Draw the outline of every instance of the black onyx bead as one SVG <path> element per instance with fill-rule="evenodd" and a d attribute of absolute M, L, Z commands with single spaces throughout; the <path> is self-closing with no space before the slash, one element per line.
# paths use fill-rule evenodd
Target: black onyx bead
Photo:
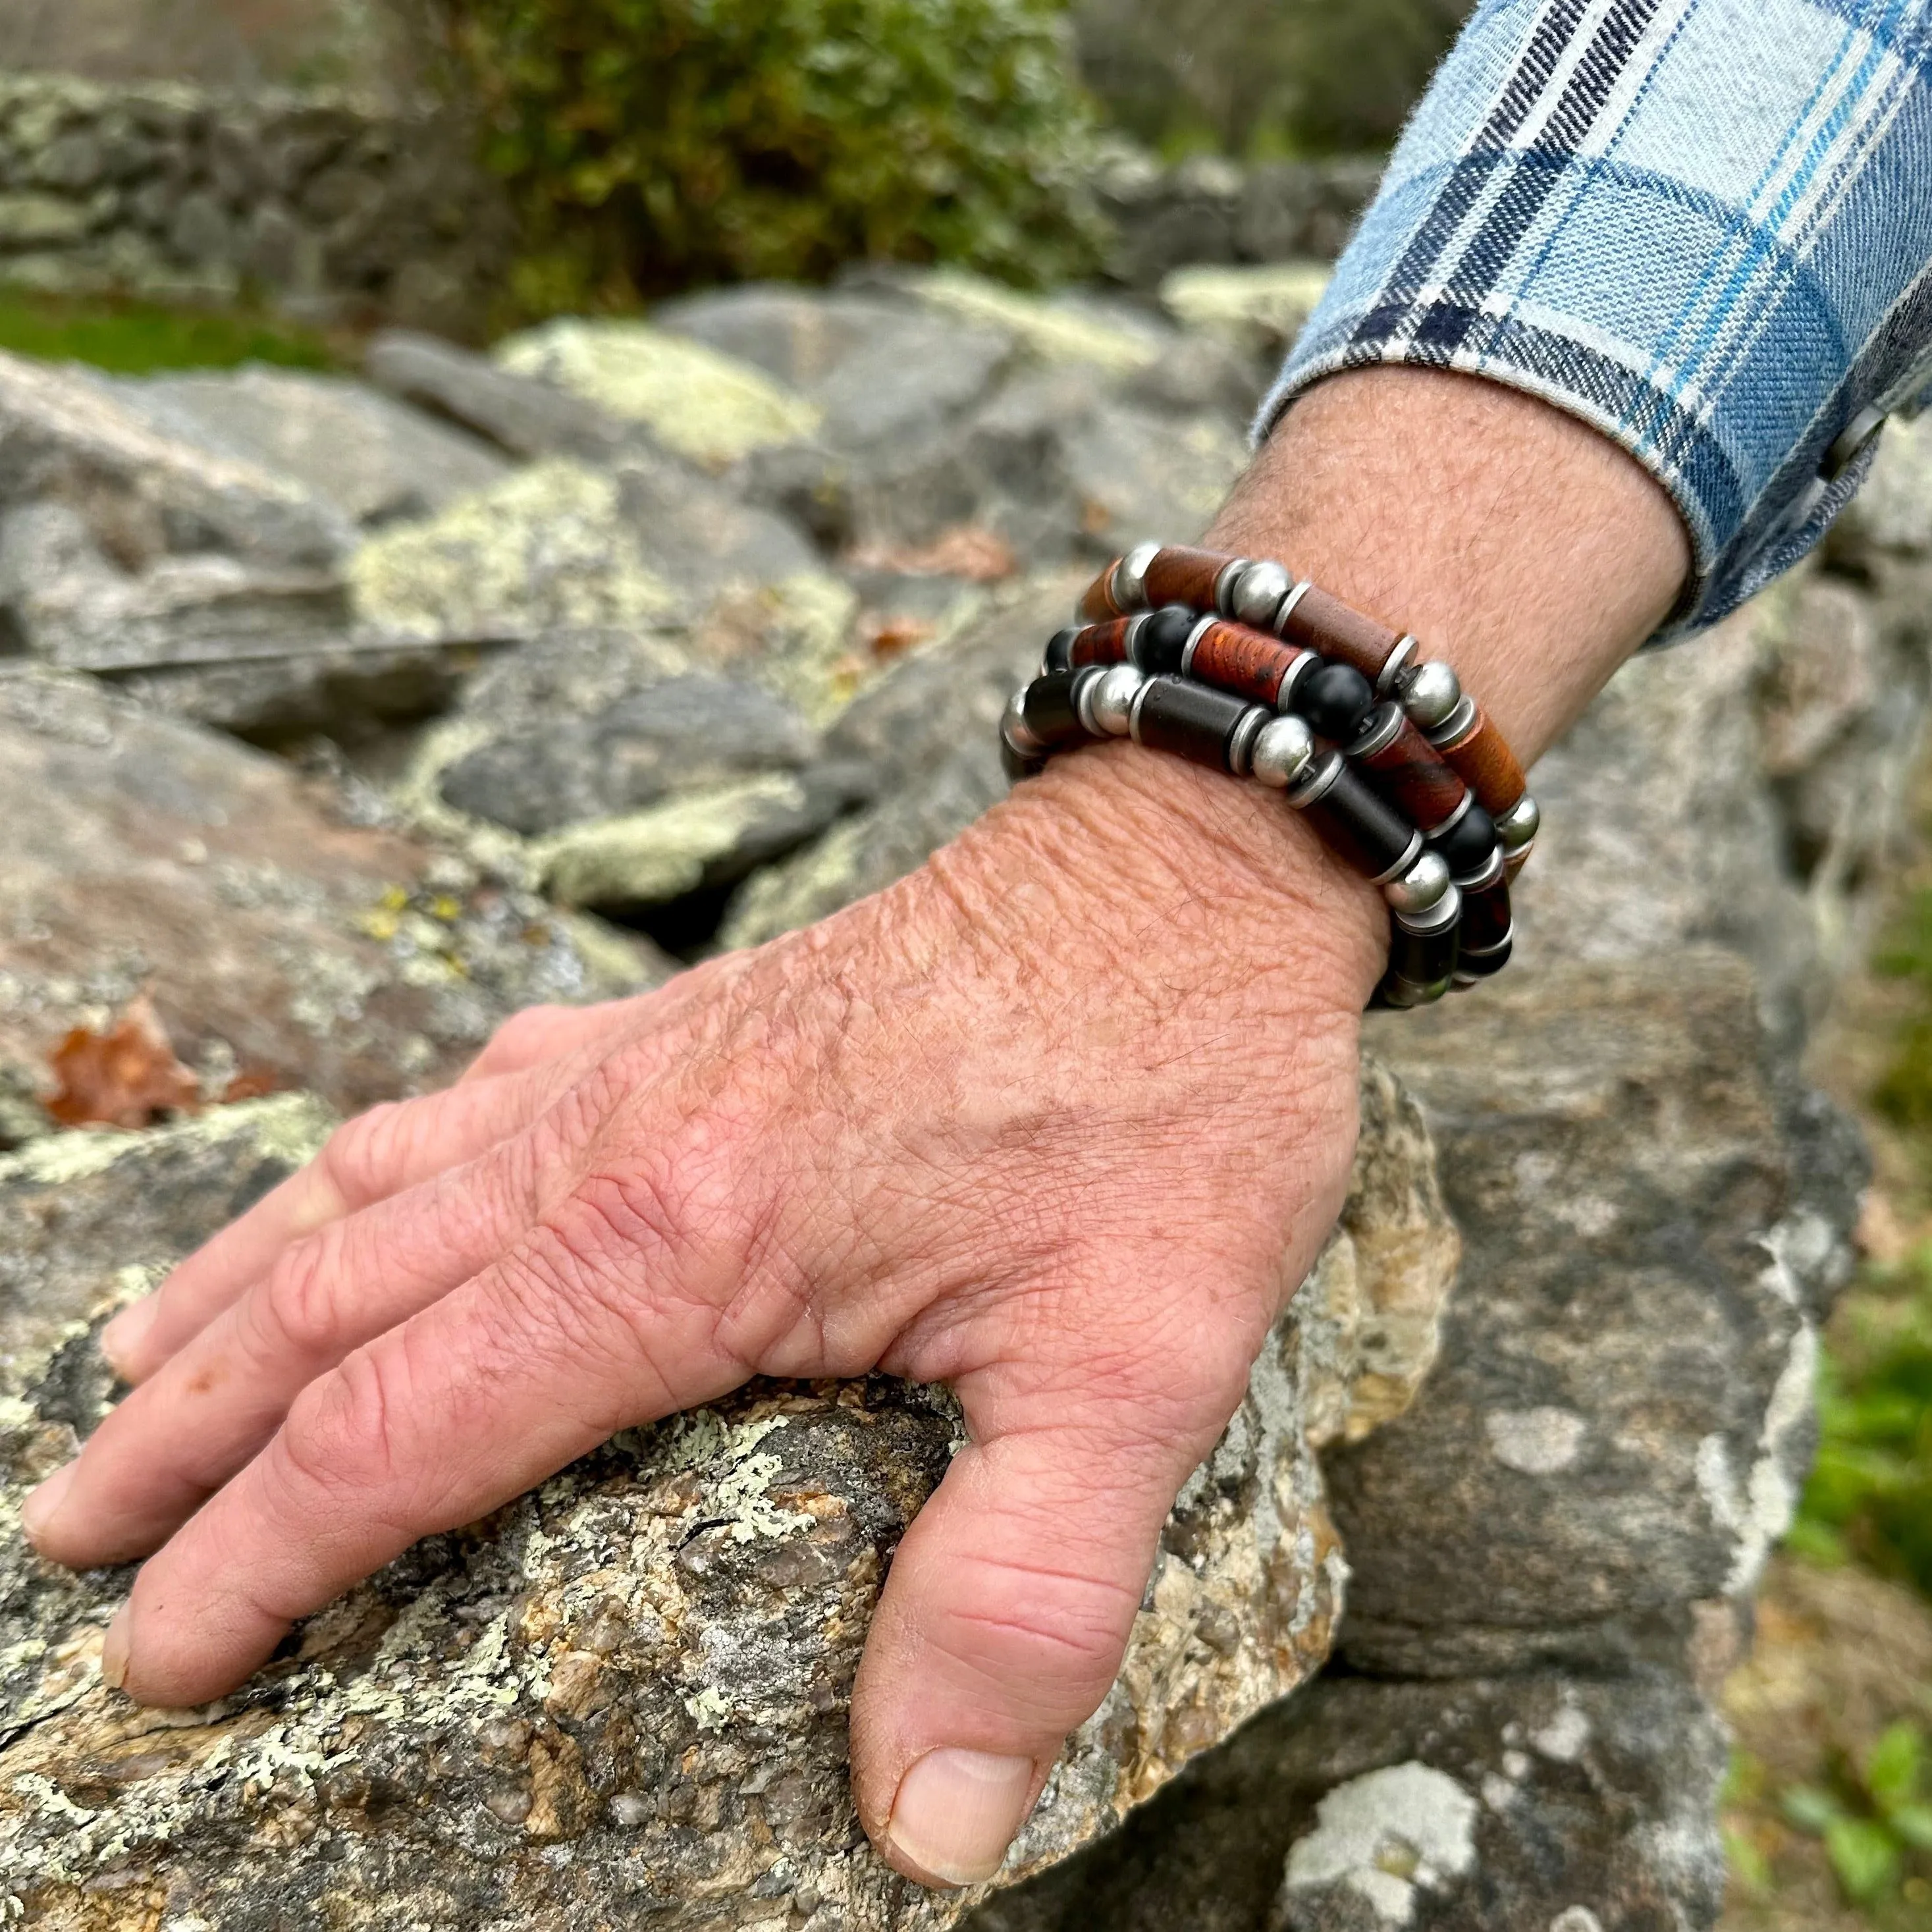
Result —
<path fill-rule="evenodd" d="M 1136 668 L 1150 676 L 1177 675 L 1180 672 L 1183 652 L 1190 634 L 1200 619 L 1186 605 L 1169 604 L 1151 614 L 1134 634 L 1131 649 L 1132 660 Z"/>
<path fill-rule="evenodd" d="M 1139 745 L 1175 754 L 1222 771 L 1231 769 L 1228 750 L 1237 729 L 1254 707 L 1246 700 L 1174 675 L 1150 679 L 1137 699 L 1132 714 L 1132 736 Z"/>
<path fill-rule="evenodd" d="M 1048 673 L 1065 671 L 1070 668 L 1072 644 L 1081 633 L 1078 626 L 1065 628 L 1056 633 L 1047 644 L 1043 656 L 1042 669 Z"/>
<path fill-rule="evenodd" d="M 1486 812 L 1472 800 L 1467 810 L 1446 831 L 1431 837 L 1430 844 L 1444 860 L 1453 877 L 1460 880 L 1480 874 L 1489 863 L 1497 842 L 1493 822 Z"/>
<path fill-rule="evenodd" d="M 1086 741 L 1089 736 L 1078 717 L 1075 695 L 1076 680 L 1086 674 L 1061 670 L 1045 674 L 1027 686 L 1019 700 L 1020 717 L 1026 730 L 1045 752 L 1058 751 Z"/>
<path fill-rule="evenodd" d="M 1366 677 L 1349 665 L 1326 662 L 1299 680 L 1293 694 L 1293 706 L 1320 735 L 1340 744 L 1355 738 L 1375 701 L 1373 688 Z"/>

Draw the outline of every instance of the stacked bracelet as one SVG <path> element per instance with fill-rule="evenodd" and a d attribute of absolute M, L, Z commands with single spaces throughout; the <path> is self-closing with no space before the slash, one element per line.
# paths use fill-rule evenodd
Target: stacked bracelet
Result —
<path fill-rule="evenodd" d="M 1376 1002 L 1410 1007 L 1496 973 L 1508 962 L 1514 938 L 1508 886 L 1531 850 L 1540 816 L 1511 750 L 1448 665 L 1422 660 L 1415 638 L 1380 626 L 1274 562 L 1148 544 L 1112 563 L 1081 600 L 1082 622 L 1049 641 L 1041 674 L 1010 703 L 1001 728 L 1007 768 L 1016 779 L 1033 774 L 1057 751 L 1117 736 L 1277 788 L 1343 858 L 1382 888 L 1391 910 L 1391 955 Z"/>

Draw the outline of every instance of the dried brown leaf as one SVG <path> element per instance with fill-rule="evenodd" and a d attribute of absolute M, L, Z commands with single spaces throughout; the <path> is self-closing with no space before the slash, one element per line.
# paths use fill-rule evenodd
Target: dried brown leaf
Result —
<path fill-rule="evenodd" d="M 192 1072 L 176 1059 L 164 1028 L 146 995 L 135 998 L 111 1030 L 102 1034 L 81 1028 L 70 1032 L 50 1055 L 50 1066 L 60 1084 L 47 1109 L 55 1120 L 66 1126 L 106 1126 L 130 1130 L 150 1126 L 160 1116 L 198 1109 L 201 1101 L 200 1085 Z"/>

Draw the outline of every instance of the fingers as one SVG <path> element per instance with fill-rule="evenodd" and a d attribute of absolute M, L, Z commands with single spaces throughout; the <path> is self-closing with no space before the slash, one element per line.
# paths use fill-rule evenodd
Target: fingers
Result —
<path fill-rule="evenodd" d="M 106 1418 L 73 1463 L 29 1499 L 22 1517 L 38 1549 L 55 1560 L 79 1569 L 130 1561 L 156 1548 L 268 1442 L 303 1388 L 359 1346 L 418 1312 L 481 1271 L 525 1232 L 536 1216 L 545 1158 L 568 1160 L 554 1132 L 528 1131 L 472 1162 L 324 1227 L 287 1247 L 262 1277 L 187 1343 Z"/>
<path fill-rule="evenodd" d="M 338 1129 L 316 1159 L 286 1180 L 176 1269 L 158 1290 L 122 1312 L 101 1332 L 100 1348 L 122 1379 L 139 1384 L 268 1272 L 290 1246 L 338 1220 L 472 1159 L 529 1124 L 568 1084 L 576 1069 L 566 1063 L 462 1084 L 449 1091 L 376 1108 Z"/>
<path fill-rule="evenodd" d="M 146 1564 L 104 1650 L 103 1673 L 141 1702 L 174 1706 L 201 1703 L 230 1689 L 268 1658 L 292 1620 L 314 1611 L 425 1535 L 467 1523 L 536 1484 L 619 1429 L 714 1398 L 743 1379 L 745 1369 L 716 1346 L 717 1315 L 686 1280 L 688 1270 L 668 1239 L 652 1239 L 640 1224 L 614 1226 L 609 1208 L 572 1203 L 479 1276 L 359 1349 L 302 1392 L 268 1446 Z"/>
<path fill-rule="evenodd" d="M 1030 1809 L 1066 1736 L 1100 1706 L 1117 1674 L 1151 1567 L 1161 1528 L 1179 1486 L 1214 1439 L 1196 1414 L 1178 1415 L 1156 1395 L 1144 1404 L 1115 1387 L 1057 1387 L 1048 1379 L 1016 1402 L 975 1402 L 970 1383 L 960 1384 L 969 1414 L 991 1413 L 997 1430 L 962 1451 L 900 1544 L 876 1616 L 855 1689 L 852 1719 L 854 1779 L 861 1817 L 890 1863 L 922 1882 L 958 1886 L 991 1877 Z"/>

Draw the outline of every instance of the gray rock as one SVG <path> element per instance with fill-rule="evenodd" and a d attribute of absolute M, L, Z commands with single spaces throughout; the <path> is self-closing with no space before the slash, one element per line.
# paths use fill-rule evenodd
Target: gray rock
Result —
<path fill-rule="evenodd" d="M 875 789 L 875 776 L 861 755 L 830 756 L 818 734 L 790 704 L 760 684 L 704 668 L 682 638 L 648 633 L 595 632 L 547 638 L 505 658 L 477 680 L 454 715 L 424 742 L 405 785 L 405 797 L 536 840 L 530 862 L 549 889 L 568 904 L 632 908 L 731 884 L 752 867 L 799 846 Z"/>
<path fill-rule="evenodd" d="M 446 1082 L 512 1010 L 538 1000 L 604 998 L 648 983 L 664 970 L 645 950 L 590 922 L 571 919 L 405 839 L 344 824 L 285 765 L 212 734 L 150 713 L 90 682 L 32 668 L 0 668 L 0 816 L 15 828 L 7 866 L 0 868 L 0 1060 L 34 1069 L 71 1028 L 103 1028 L 138 992 L 147 988 L 181 1055 L 216 1093 L 238 1071 L 278 1086 L 307 1086 L 344 1109 Z"/>
<path fill-rule="evenodd" d="M 364 626 L 388 635 L 431 637 L 638 625 L 682 614 L 698 618 L 720 594 L 759 590 L 823 575 L 809 538 L 776 514 L 740 501 L 721 485 L 671 459 L 631 455 L 615 467 L 596 468 L 559 458 L 513 473 L 497 485 L 461 500 L 427 522 L 394 526 L 364 543 L 349 567 L 357 614 Z"/>
<path fill-rule="evenodd" d="M 368 526 L 433 514 L 454 498 L 497 481 L 507 468 L 502 457 L 477 438 L 342 377 L 252 367 L 235 373 L 194 373 L 119 382 L 116 393 L 161 432 L 290 477 L 352 524 Z"/>
<path fill-rule="evenodd" d="M 1874 885 L 1892 848 L 1925 707 L 1928 664 L 1918 583 L 1909 573 L 1874 601 L 1853 596 L 1844 580 L 1812 570 L 1789 579 L 1689 646 L 1640 657 L 1619 673 L 1573 731 L 1539 764 L 1532 780 L 1546 826 L 1516 892 L 1521 956 L 1528 962 L 1659 958 L 1685 944 L 1712 940 L 1736 948 L 1756 966 L 1768 1009 L 1793 1038 L 1870 932 Z"/>
<path fill-rule="evenodd" d="M 292 1654 L 194 1720 L 135 1711 L 98 1682 L 99 1640 L 127 1574 L 65 1574 L 32 1557 L 15 1526 L 0 1529 L 0 1894 L 36 1924 L 158 1895 L 216 1932 L 250 1932 L 326 1915 L 344 1925 L 463 1929 L 649 1915 L 666 1926 L 766 1926 L 784 1915 L 860 1931 L 949 1925 L 988 1889 L 929 1894 L 886 1871 L 856 1828 L 846 1784 L 846 1714 L 854 1671 L 884 1569 L 905 1524 L 943 1474 L 959 1424 L 944 1396 L 876 1377 L 837 1388 L 769 1384 L 609 1445 L 476 1530 L 434 1538 L 304 1626 Z M 1177 1503 L 1119 1683 L 1070 1745 L 997 1886 L 1062 1859 L 1310 1671 L 1328 1647 L 1342 1569 L 1326 1530 L 1309 1437 L 1346 1426 L 1377 1310 L 1438 1307 L 1454 1257 L 1417 1116 L 1384 1076 L 1365 1076 L 1365 1134 L 1345 1222 L 1267 1347 L 1235 1422 Z M 101 1318 L 314 1146 L 323 1121 L 305 1102 L 286 1099 L 143 1135 L 56 1141 L 0 1161 L 0 1210 L 22 1236 L 0 1269 L 0 1526 L 15 1526 L 20 1488 L 53 1468 L 100 1418 L 112 1389 L 91 1334 Z"/>
<path fill-rule="evenodd" d="M 378 388 L 423 411 L 430 412 L 488 440 L 514 457 L 532 460 L 557 454 L 594 463 L 611 460 L 639 441 L 634 426 L 622 424 L 586 400 L 548 382 L 509 373 L 488 359 L 430 335 L 392 329 L 375 335 L 364 354 L 364 373 Z"/>
<path fill-rule="evenodd" d="M 789 285 L 765 284 L 686 298 L 659 306 L 652 318 L 659 326 L 760 368 L 810 399 L 824 412 L 820 434 L 834 448 L 857 450 L 928 428 L 980 400 L 1018 348 L 1010 332 L 951 320 L 901 297 L 842 292 L 820 296 Z"/>
<path fill-rule="evenodd" d="M 50 500 L 0 514 L 0 625 L 16 646 L 56 666 L 111 678 L 147 704 L 173 715 L 266 740 L 314 730 L 352 733 L 369 722 L 417 719 L 445 707 L 488 648 L 488 640 L 394 640 L 358 633 L 344 583 L 331 573 L 272 571 L 216 553 L 161 558 L 136 575 L 122 570 L 104 554 L 78 511 Z"/>
<path fill-rule="evenodd" d="M 1417 1408 L 1378 1441 L 1336 1450 L 1328 1466 L 1356 1579 L 1342 1648 L 1352 1664 L 1381 1675 L 1474 1675 L 1550 1664 L 1604 1670 L 1652 1654 L 1681 1659 L 1702 1619 L 1722 1624 L 1787 1524 L 1812 1449 L 1816 1317 L 1845 1272 L 1864 1160 L 1850 1128 L 1768 1070 L 1752 975 L 1736 955 L 1707 947 L 1630 964 L 1535 967 L 1404 1026 L 1372 1019 L 1366 1036 L 1419 1094 L 1442 1146 L 1445 1188 L 1466 1241 L 1464 1285 L 1446 1324 L 1444 1353 Z"/>
<path fill-rule="evenodd" d="M 952 638 L 904 658 L 842 712 L 826 738 L 830 757 L 865 764 L 874 772 L 881 800 L 790 860 L 754 875 L 734 898 L 718 938 L 724 946 L 753 944 L 823 916 L 908 873 L 1005 796 L 1008 787 L 998 754 L 998 722 L 1010 694 L 1037 665 L 1044 641 L 1063 621 L 1078 586 L 1074 577 L 1050 575 L 1003 588 L 980 616 Z"/>
<path fill-rule="evenodd" d="M 1688 1685 L 1666 1672 L 1648 1670 L 1607 1682 L 1538 1672 L 1508 1678 L 1411 1683 L 1328 1678 L 1263 1715 L 1227 1746 L 1196 1761 L 1113 1838 L 975 1913 L 973 1932 L 1066 1932 L 1097 1922 L 1118 1932 L 1644 1932 L 1712 1924 L 1724 1895 L 1724 1868 L 1714 1810 L 1726 1760 L 1722 1726 Z"/>
<path fill-rule="evenodd" d="M 215 548 L 263 565 L 312 568 L 333 564 L 353 544 L 348 520 L 288 476 L 158 434 L 103 382 L 72 368 L 55 368 L 0 352 L 0 508 L 53 496 L 86 508 L 93 528 L 114 532 L 117 553 L 126 557 Z"/>

